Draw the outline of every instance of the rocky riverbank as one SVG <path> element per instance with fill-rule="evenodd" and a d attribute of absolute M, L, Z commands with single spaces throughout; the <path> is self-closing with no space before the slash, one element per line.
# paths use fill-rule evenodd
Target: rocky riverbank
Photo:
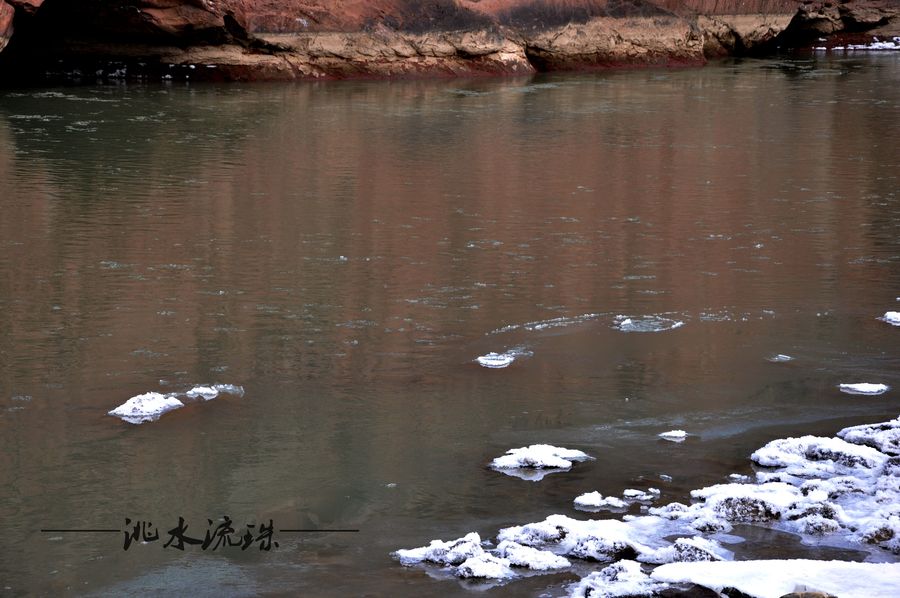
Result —
<path fill-rule="evenodd" d="M 6 82 L 45 77 L 215 79 L 222 80 L 387 77 L 423 75 L 522 74 L 546 71 L 652 66 L 701 65 L 711 57 L 766 54 L 785 48 L 807 46 L 833 36 L 860 34 L 890 36 L 900 33 L 900 0 L 475 0 L 285 0 L 131 0 L 120 2 L 98 2 L 94 0 L 0 0 L 0 79 Z"/>

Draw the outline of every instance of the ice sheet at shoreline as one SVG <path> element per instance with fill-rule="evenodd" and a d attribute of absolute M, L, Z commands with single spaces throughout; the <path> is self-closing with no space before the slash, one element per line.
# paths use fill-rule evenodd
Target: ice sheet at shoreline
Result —
<path fill-rule="evenodd" d="M 545 444 L 536 444 L 530 446 L 507 450 L 506 454 L 491 461 L 490 467 L 503 473 L 531 481 L 539 481 L 548 473 L 567 470 L 572 467 L 573 462 L 593 459 L 589 455 L 579 450 L 563 448 Z"/>
<path fill-rule="evenodd" d="M 166 393 L 150 392 L 135 396 L 116 408 L 108 412 L 108 415 L 114 416 L 134 425 L 156 421 L 165 413 L 185 406 L 183 399 L 210 401 L 222 393 L 234 395 L 239 397 L 244 395 L 243 387 L 230 384 L 218 384 L 210 386 L 197 385 L 185 392 Z"/>
<path fill-rule="evenodd" d="M 554 557 L 614 564 L 591 573 L 568 588 L 571 596 L 624 596 L 666 589 L 671 581 L 688 582 L 719 589 L 717 571 L 727 570 L 726 579 L 749 583 L 752 574 L 715 567 L 691 567 L 691 578 L 675 578 L 688 568 L 667 567 L 668 563 L 731 561 L 735 556 L 717 541 L 726 541 L 735 524 L 769 527 L 795 534 L 814 543 L 845 548 L 851 545 L 874 551 L 875 557 L 900 553 L 900 417 L 891 421 L 844 428 L 834 437 L 805 436 L 775 439 L 751 454 L 751 460 L 760 468 L 754 476 L 731 476 L 740 482 L 719 484 L 691 491 L 691 504 L 674 502 L 658 507 L 647 507 L 643 515 L 625 515 L 618 519 L 575 519 L 558 513 L 543 520 L 500 529 L 495 542 L 531 555 L 533 574 L 543 570 L 535 565 L 541 561 L 554 562 Z M 490 549 L 467 540 L 471 534 L 453 544 L 434 541 L 430 546 L 396 553 L 405 564 L 413 562 L 449 563 L 447 554 L 477 558 L 464 568 L 455 565 L 454 574 L 460 577 L 480 576 L 508 580 L 516 568 L 509 550 Z M 758 586 L 759 594 L 740 587 L 751 596 L 780 596 L 797 588 L 827 589 L 840 596 L 881 596 L 887 586 L 897 591 L 897 564 L 877 570 L 882 577 L 871 583 L 861 576 L 838 588 L 809 585 L 804 576 L 795 576 L 789 561 L 760 561 L 768 568 L 771 563 L 773 580 L 781 569 L 789 575 L 790 588 L 775 587 L 776 594 L 767 594 L 769 586 Z M 578 496 L 575 501 L 578 508 L 610 508 L 659 499 L 659 490 L 624 490 L 622 500 L 595 492 Z M 853 574 L 841 569 L 846 563 L 835 561 L 826 569 L 815 569 L 812 578 L 830 580 Z M 648 575 L 646 565 L 664 565 L 658 574 Z"/>
<path fill-rule="evenodd" d="M 811 591 L 829 593 L 842 598 L 896 598 L 900 593 L 900 563 L 863 563 L 838 561 L 786 560 L 760 560 L 760 561 L 672 563 L 660 566 L 649 576 L 654 581 L 668 583 L 692 583 L 721 592 L 725 588 L 732 587 L 754 598 L 778 598 L 794 591 Z"/>

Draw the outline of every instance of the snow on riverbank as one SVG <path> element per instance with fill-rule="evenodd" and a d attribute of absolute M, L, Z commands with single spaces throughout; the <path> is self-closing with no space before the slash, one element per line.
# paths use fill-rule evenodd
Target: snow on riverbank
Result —
<path fill-rule="evenodd" d="M 726 588 L 731 587 L 753 598 L 778 598 L 792 592 L 820 592 L 846 598 L 896 598 L 900 593 L 900 563 L 863 563 L 839 561 L 790 560 L 760 560 L 735 562 L 688 562 L 663 565 L 652 572 L 648 579 L 658 583 L 692 583 L 720 592 Z"/>
<path fill-rule="evenodd" d="M 218 384 L 209 386 L 197 385 L 185 392 L 167 393 L 150 392 L 135 396 L 116 408 L 108 412 L 108 415 L 117 417 L 128 423 L 137 425 L 156 421 L 165 413 L 185 406 L 183 399 L 201 399 L 205 401 L 211 400 L 223 393 L 240 397 L 244 395 L 244 387 L 228 384 Z"/>
<path fill-rule="evenodd" d="M 692 504 L 675 502 L 616 519 L 580 520 L 561 514 L 548 515 L 545 520 L 499 529 L 496 548 L 473 533 L 451 542 L 433 541 L 425 547 L 394 552 L 403 565 L 431 563 L 458 577 L 477 577 L 508 581 L 527 574 L 570 568 L 571 559 L 608 564 L 568 587 L 570 596 L 646 596 L 675 585 L 694 584 L 720 591 L 730 585 L 753 597 L 766 598 L 804 589 L 830 592 L 842 597 L 900 596 L 900 563 L 851 563 L 840 561 L 731 561 L 734 555 L 716 540 L 728 541 L 735 524 L 759 525 L 797 534 L 808 542 L 845 547 L 855 542 L 861 549 L 884 550 L 887 561 L 900 553 L 900 417 L 887 422 L 844 428 L 834 437 L 806 436 L 773 440 L 753 453 L 750 459 L 760 468 L 754 478 L 737 476 L 735 483 L 723 483 L 691 491 Z M 514 449 L 494 461 L 514 467 L 557 467 L 587 454 L 544 445 Z M 595 492 L 579 495 L 574 502 L 584 508 L 618 508 L 658 498 L 660 492 L 627 489 L 620 499 Z"/>

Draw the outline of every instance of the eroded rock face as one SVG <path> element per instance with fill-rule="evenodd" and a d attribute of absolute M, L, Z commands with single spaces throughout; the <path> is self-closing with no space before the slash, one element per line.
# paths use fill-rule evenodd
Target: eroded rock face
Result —
<path fill-rule="evenodd" d="M 13 19 L 15 11 L 12 6 L 11 6 L 2 0 L 0 0 L 0 52 L 4 49 L 8 43 L 13 33 Z"/>
<path fill-rule="evenodd" d="M 15 21 L 21 38 L 0 57 L 0 70 L 27 60 L 41 67 L 65 61 L 138 61 L 158 65 L 156 75 L 166 72 L 162 67 L 201 64 L 218 67 L 202 73 L 224 79 L 247 78 L 284 79 L 327 77 L 400 76 L 419 74 L 489 74 L 636 66 L 702 64 L 708 57 L 765 52 L 783 43 L 837 33 L 896 27 L 900 20 L 898 0 L 255 0 L 123 0 L 115 3 L 98 0 L 0 0 L 0 50 L 9 42 Z M 87 62 L 81 71 L 96 72 Z"/>

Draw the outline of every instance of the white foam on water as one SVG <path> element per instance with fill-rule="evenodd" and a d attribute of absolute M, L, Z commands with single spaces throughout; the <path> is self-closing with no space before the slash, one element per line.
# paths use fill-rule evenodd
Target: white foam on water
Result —
<path fill-rule="evenodd" d="M 649 577 L 653 580 L 664 583 L 691 583 L 720 592 L 726 588 L 731 587 L 753 598 L 777 598 L 793 592 L 820 592 L 846 598 L 896 598 L 900 589 L 900 563 L 864 563 L 840 561 L 802 560 L 757 560 L 759 561 L 694 562 L 666 564 L 655 569 Z"/>
<path fill-rule="evenodd" d="M 486 334 L 497 334 L 509 332 L 520 329 L 524 329 L 531 332 L 544 330 L 552 328 L 560 328 L 575 325 L 597 319 L 602 314 L 594 313 L 587 313 L 576 316 L 569 316 L 529 322 L 522 324 L 512 324 L 494 330 Z"/>
<path fill-rule="evenodd" d="M 672 319 L 657 315 L 633 316 L 617 315 L 612 327 L 617 330 L 628 333 L 633 332 L 659 332 L 671 330 L 678 328 L 684 325 L 683 321 Z"/>
<path fill-rule="evenodd" d="M 108 415 L 112 415 L 132 424 L 140 424 L 158 420 L 160 416 L 167 412 L 183 407 L 183 403 L 173 396 L 154 392 L 148 392 L 131 398 L 123 404 L 108 412 Z"/>
<path fill-rule="evenodd" d="M 658 434 L 659 437 L 665 440 L 678 443 L 682 442 L 687 439 L 688 433 L 683 430 L 670 430 L 672 431 L 665 432 Z"/>
<path fill-rule="evenodd" d="M 840 391 L 847 394 L 862 395 L 879 395 L 885 393 L 890 387 L 884 384 L 868 383 L 853 383 L 851 384 L 840 384 L 839 387 Z"/>

